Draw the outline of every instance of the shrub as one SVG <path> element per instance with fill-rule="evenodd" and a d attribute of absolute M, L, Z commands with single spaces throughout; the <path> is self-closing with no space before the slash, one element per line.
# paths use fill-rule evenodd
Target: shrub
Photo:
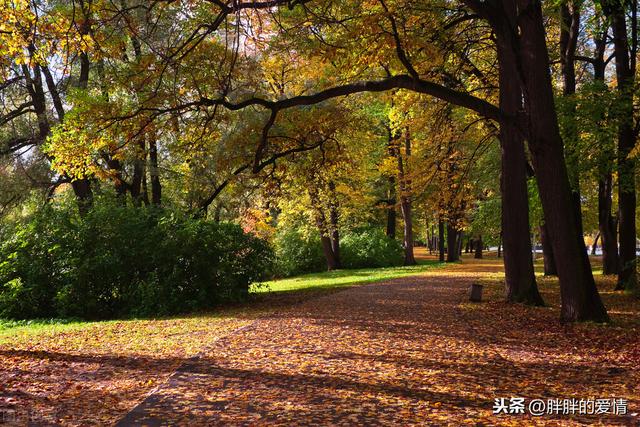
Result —
<path fill-rule="evenodd" d="M 100 202 L 81 220 L 70 209 L 47 207 L 16 225 L 12 233 L 7 235 L 0 248 L 0 317 L 21 318 L 72 316 L 91 319 L 130 316 L 163 315 L 210 308 L 222 302 L 241 300 L 247 296 L 250 284 L 270 272 L 273 256 L 267 243 L 243 232 L 239 226 L 231 224 L 216 224 L 208 221 L 193 219 L 157 209 L 128 207 L 115 203 Z"/>
<path fill-rule="evenodd" d="M 341 241 L 341 260 L 344 268 L 372 268 L 402 265 L 403 261 L 403 249 L 399 242 L 388 237 L 383 231 L 373 228 L 368 229 L 358 230 L 346 235 Z"/>
<path fill-rule="evenodd" d="M 305 236 L 299 231 L 295 229 L 279 230 L 276 235 L 274 244 L 276 257 L 276 274 L 285 277 L 299 274 L 322 271 L 326 269 L 326 262 L 323 254 L 320 240 L 318 236 L 309 237 Z"/>

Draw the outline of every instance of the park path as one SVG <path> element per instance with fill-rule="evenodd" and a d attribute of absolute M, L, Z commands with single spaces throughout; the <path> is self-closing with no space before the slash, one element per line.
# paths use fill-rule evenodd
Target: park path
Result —
<path fill-rule="evenodd" d="M 451 266 L 421 275 L 354 287 L 315 299 L 258 320 L 211 344 L 199 356 L 184 363 L 169 380 L 120 420 L 119 425 L 368 425 L 474 425 L 554 423 L 561 424 L 581 421 L 575 420 L 492 415 L 493 399 L 497 397 L 575 397 L 583 384 L 585 393 L 613 392 L 625 384 L 596 385 L 600 382 L 610 383 L 611 371 L 605 367 L 585 370 L 579 363 L 567 364 L 565 359 L 554 360 L 555 349 L 530 347 L 523 336 L 496 333 L 492 321 L 468 302 L 468 288 L 472 281 L 497 272 L 500 265 L 494 262 Z"/>

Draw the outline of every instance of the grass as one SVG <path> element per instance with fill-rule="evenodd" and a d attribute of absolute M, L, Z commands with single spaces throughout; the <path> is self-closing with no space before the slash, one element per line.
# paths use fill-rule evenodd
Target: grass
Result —
<path fill-rule="evenodd" d="M 354 269 L 337 270 L 328 272 L 315 273 L 261 283 L 254 286 L 253 291 L 257 293 L 325 290 L 375 282 L 419 274 L 444 264 L 430 260 L 421 260 L 417 266 L 405 266 L 382 268 Z"/>
<path fill-rule="evenodd" d="M 256 284 L 252 288 L 252 292 L 262 297 L 267 297 L 271 294 L 296 293 L 305 294 L 310 292 L 329 291 L 339 288 L 419 274 L 442 264 L 432 260 L 420 260 L 417 266 L 359 269 L 316 273 Z M 146 322 L 152 321 L 152 319 L 138 319 L 99 321 L 84 321 L 77 319 L 51 319 L 15 320 L 0 319 L 0 345 L 15 342 L 18 337 L 25 339 L 33 335 L 52 335 L 57 333 L 78 331 L 97 327 L 108 328 L 125 323 L 135 329 Z M 172 322 L 187 319 L 184 323 L 192 329 L 194 319 L 207 319 L 219 317 L 235 317 L 239 311 L 246 311 L 236 307 L 220 310 L 220 312 L 177 316 L 171 318 L 159 319 Z M 245 307 L 250 311 L 255 303 L 251 301 Z"/>

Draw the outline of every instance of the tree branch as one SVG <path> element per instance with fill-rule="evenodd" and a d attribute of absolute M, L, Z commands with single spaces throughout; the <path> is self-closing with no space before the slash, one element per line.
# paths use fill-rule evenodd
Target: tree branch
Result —
<path fill-rule="evenodd" d="M 451 89 L 439 84 L 420 79 L 416 79 L 408 75 L 397 75 L 382 80 L 372 81 L 363 81 L 334 87 L 309 95 L 302 95 L 275 101 L 254 97 L 235 103 L 223 98 L 213 99 L 204 97 L 197 101 L 172 108 L 172 110 L 189 108 L 197 106 L 213 106 L 220 105 L 230 110 L 236 111 L 251 106 L 260 106 L 273 110 L 282 110 L 294 107 L 318 104 L 330 99 L 365 92 L 382 92 L 394 89 L 405 89 L 429 95 L 456 105 L 470 109 L 487 118 L 498 121 L 508 119 L 498 107 L 486 101 L 471 95 Z M 158 109 L 149 109 L 154 111 Z"/>

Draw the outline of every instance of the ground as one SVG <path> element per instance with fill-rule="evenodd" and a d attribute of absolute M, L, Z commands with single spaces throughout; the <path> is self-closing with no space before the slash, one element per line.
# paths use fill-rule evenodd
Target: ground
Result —
<path fill-rule="evenodd" d="M 613 281 L 598 276 L 599 287 L 613 321 L 608 325 L 587 324 L 567 325 L 560 324 L 557 279 L 538 279 L 548 308 L 535 308 L 503 303 L 501 259 L 465 260 L 459 264 L 424 268 L 411 276 L 343 288 L 329 287 L 321 292 L 292 293 L 264 297 L 256 302 L 212 315 L 173 319 L 72 325 L 38 330 L 16 328 L 13 334 L 4 333 L 0 346 L 0 405 L 29 412 L 44 424 L 51 422 L 66 425 L 164 425 L 293 425 L 535 425 L 637 425 L 640 411 L 640 329 L 640 308 L 634 297 L 613 292 Z M 627 398 L 628 414 L 602 416 L 496 415 L 492 413 L 495 398 L 554 399 Z M 484 302 L 477 304 L 468 301 L 468 288 L 473 281 L 485 284 Z"/>

